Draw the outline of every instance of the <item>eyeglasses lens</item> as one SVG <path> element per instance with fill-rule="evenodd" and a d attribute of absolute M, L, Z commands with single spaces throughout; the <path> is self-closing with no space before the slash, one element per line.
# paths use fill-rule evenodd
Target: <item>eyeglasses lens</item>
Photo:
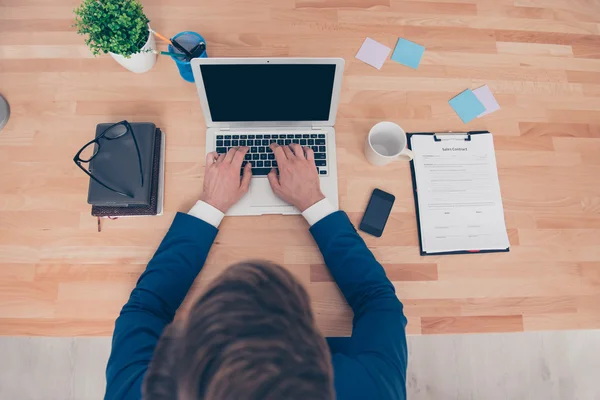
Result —
<path fill-rule="evenodd" d="M 98 151 L 97 147 L 95 143 L 91 143 L 84 148 L 80 154 L 79 157 L 81 161 L 88 162 L 96 155 Z"/>
<path fill-rule="evenodd" d="M 115 139 L 120 137 L 126 134 L 127 132 L 127 128 L 124 124 L 119 124 L 112 127 L 106 132 L 105 137 L 109 139 Z"/>

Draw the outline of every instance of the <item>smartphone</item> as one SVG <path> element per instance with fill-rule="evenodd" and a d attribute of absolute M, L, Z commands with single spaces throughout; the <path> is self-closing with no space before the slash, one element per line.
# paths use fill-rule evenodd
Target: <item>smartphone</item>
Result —
<path fill-rule="evenodd" d="M 368 204 L 362 220 L 360 224 L 359 229 L 376 237 L 380 237 L 382 234 L 390 213 L 395 200 L 395 196 L 376 188 L 373 192 Z"/>

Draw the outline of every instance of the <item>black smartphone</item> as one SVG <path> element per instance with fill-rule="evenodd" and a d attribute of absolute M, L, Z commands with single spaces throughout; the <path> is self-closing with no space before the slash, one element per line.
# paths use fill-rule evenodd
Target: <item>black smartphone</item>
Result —
<path fill-rule="evenodd" d="M 380 237 L 382 234 L 390 213 L 395 200 L 395 196 L 376 188 L 373 192 L 368 204 L 362 220 L 360 224 L 359 229 L 376 237 Z"/>

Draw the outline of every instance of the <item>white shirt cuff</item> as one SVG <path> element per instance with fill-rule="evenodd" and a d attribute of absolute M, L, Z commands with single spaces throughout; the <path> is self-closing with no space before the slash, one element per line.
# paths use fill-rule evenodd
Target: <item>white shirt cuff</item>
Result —
<path fill-rule="evenodd" d="M 336 211 L 335 209 L 326 198 L 325 198 L 310 207 L 305 210 L 302 214 L 311 227 L 322 219 Z"/>
<path fill-rule="evenodd" d="M 221 222 L 224 217 L 224 213 L 219 210 L 211 205 L 203 201 L 199 200 L 192 208 L 188 213 L 190 215 L 202 220 L 218 229 Z"/>

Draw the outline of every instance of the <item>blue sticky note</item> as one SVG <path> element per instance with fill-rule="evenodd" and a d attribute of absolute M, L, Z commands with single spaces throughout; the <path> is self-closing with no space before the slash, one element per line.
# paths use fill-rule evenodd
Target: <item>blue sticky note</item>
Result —
<path fill-rule="evenodd" d="M 449 103 L 454 110 L 465 124 L 472 120 L 478 117 L 480 114 L 486 110 L 485 106 L 481 102 L 471 90 L 469 89 L 466 90 L 450 100 Z"/>
<path fill-rule="evenodd" d="M 423 54 L 425 50 L 424 46 L 412 42 L 405 39 L 399 38 L 396 46 L 392 55 L 391 59 L 401 64 L 405 65 L 414 69 L 417 69 L 420 63 Z"/>

